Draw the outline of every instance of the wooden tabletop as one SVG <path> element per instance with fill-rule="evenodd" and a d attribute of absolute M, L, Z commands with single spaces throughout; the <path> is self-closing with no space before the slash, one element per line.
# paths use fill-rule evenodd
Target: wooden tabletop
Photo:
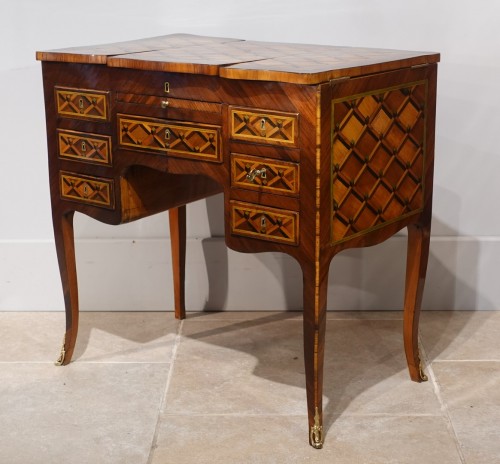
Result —
<path fill-rule="evenodd" d="M 438 53 L 379 49 L 248 41 L 236 39 L 200 36 L 185 34 L 175 34 L 118 43 L 37 52 L 37 60 L 76 63 L 88 63 L 127 68 L 146 70 L 217 75 L 225 78 L 275 81 L 302 84 L 316 84 L 337 78 L 358 76 L 373 73 L 438 62 L 440 57 Z"/>

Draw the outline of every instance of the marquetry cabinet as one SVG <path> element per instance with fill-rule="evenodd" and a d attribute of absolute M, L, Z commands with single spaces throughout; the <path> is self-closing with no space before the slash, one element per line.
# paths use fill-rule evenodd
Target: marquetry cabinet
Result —
<path fill-rule="evenodd" d="M 303 329 L 310 444 L 319 449 L 323 443 L 322 391 L 326 302 L 329 266 L 333 257 L 346 248 L 376 245 L 407 226 L 408 247 L 404 313 L 404 345 L 411 379 L 425 381 L 418 348 L 418 321 L 429 247 L 433 176 L 436 81 L 438 54 L 431 53 L 294 44 L 264 43 L 231 39 L 176 34 L 162 37 L 106 45 L 38 52 L 43 71 L 53 225 L 66 307 L 66 334 L 58 364 L 70 363 L 78 331 L 78 291 L 74 250 L 73 215 L 77 211 L 109 224 L 120 224 L 168 210 L 172 245 L 176 318 L 185 318 L 184 295 L 187 203 L 222 192 L 224 196 L 226 245 L 241 252 L 283 251 L 297 260 L 303 272 Z"/>

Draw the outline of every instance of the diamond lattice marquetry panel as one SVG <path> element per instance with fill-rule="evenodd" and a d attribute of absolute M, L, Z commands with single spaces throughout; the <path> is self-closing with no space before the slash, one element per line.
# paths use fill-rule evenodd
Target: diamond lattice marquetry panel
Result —
<path fill-rule="evenodd" d="M 231 201 L 231 231 L 233 234 L 251 237 L 276 242 L 294 244 L 298 244 L 298 213 L 291 211 L 259 206 L 241 202 Z"/>
<path fill-rule="evenodd" d="M 291 146 L 296 145 L 297 139 L 297 115 L 289 113 L 281 113 L 263 112 L 244 109 L 231 109 L 231 138 L 236 139 L 265 143 Z"/>
<path fill-rule="evenodd" d="M 58 130 L 58 134 L 59 156 L 63 158 L 68 158 L 84 162 L 103 164 L 111 164 L 111 137 L 94 134 L 83 133 L 72 131 Z"/>
<path fill-rule="evenodd" d="M 101 120 L 106 121 L 108 118 L 108 92 L 96 91 L 56 87 L 55 91 L 56 95 L 57 111 L 60 116 L 80 119 Z"/>
<path fill-rule="evenodd" d="M 204 159 L 210 161 L 220 161 L 222 154 L 220 147 L 220 128 L 216 126 L 178 122 L 143 118 L 130 118 L 119 114 L 119 142 L 121 146 L 130 148 L 150 150 L 160 152 L 166 152 L 170 155 L 188 158 Z"/>
<path fill-rule="evenodd" d="M 388 89 L 333 102 L 332 191 L 332 241 L 336 242 L 367 231 L 421 209 L 423 205 L 423 187 L 425 123 L 425 83 L 421 82 L 405 87 Z"/>
<path fill-rule="evenodd" d="M 113 180 L 109 179 L 88 177 L 70 173 L 62 172 L 60 174 L 61 197 L 65 199 L 108 208 L 114 208 L 114 199 Z"/>
<path fill-rule="evenodd" d="M 233 186 L 272 193 L 290 195 L 297 195 L 299 192 L 299 165 L 294 163 L 286 162 L 264 158 L 256 157 L 247 155 L 233 154 L 231 160 L 231 180 Z"/>

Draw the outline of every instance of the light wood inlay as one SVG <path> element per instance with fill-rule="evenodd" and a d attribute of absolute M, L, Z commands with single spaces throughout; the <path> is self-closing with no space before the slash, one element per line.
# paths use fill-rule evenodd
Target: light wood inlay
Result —
<path fill-rule="evenodd" d="M 107 121 L 109 112 L 108 110 L 109 100 L 108 96 L 109 92 L 105 92 L 94 90 L 86 90 L 69 88 L 55 87 L 55 93 L 56 97 L 57 111 L 60 116 L 72 118 Z"/>
<path fill-rule="evenodd" d="M 275 112 L 263 110 L 254 110 L 246 108 L 231 108 L 231 137 L 236 140 L 242 140 L 281 145 L 292 146 L 296 146 L 298 134 L 298 114 Z"/>
<path fill-rule="evenodd" d="M 60 172 L 60 186 L 61 198 L 111 209 L 114 208 L 114 183 L 113 179 L 99 178 L 98 177 L 84 176 L 79 174 L 67 172 Z"/>
<path fill-rule="evenodd" d="M 58 130 L 58 138 L 59 156 L 62 158 L 67 158 L 87 163 L 93 163 L 111 165 L 111 137 L 95 134 L 89 134 L 80 132 L 65 130 Z"/>
<path fill-rule="evenodd" d="M 297 212 L 265 207 L 243 202 L 231 201 L 231 231 L 233 234 L 251 237 L 275 242 L 279 242 L 298 245 L 298 231 L 299 217 Z"/>
<path fill-rule="evenodd" d="M 386 89 L 333 102 L 332 192 L 332 241 L 336 242 L 360 233 L 365 233 L 384 224 L 421 211 L 423 204 L 423 181 L 425 150 L 425 116 L 426 86 L 425 81 L 408 86 Z"/>
<path fill-rule="evenodd" d="M 163 153 L 167 153 L 172 156 L 220 162 L 222 158 L 220 127 L 204 124 L 185 123 L 178 121 L 174 122 L 160 119 L 143 118 L 125 115 L 118 115 L 119 143 L 123 148 L 146 150 Z"/>
<path fill-rule="evenodd" d="M 283 195 L 290 195 L 297 196 L 299 193 L 299 165 L 295 163 L 285 162 L 264 158 L 240 154 L 232 154 L 231 159 L 231 186 Z M 264 175 L 255 176 L 252 180 L 247 177 L 254 170 L 261 170 L 265 169 Z"/>

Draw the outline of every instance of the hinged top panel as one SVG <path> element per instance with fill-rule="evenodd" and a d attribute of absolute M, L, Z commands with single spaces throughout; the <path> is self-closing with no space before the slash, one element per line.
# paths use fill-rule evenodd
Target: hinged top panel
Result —
<path fill-rule="evenodd" d="M 37 59 L 43 61 L 102 64 L 107 66 L 146 70 L 214 75 L 232 79 L 262 80 L 303 84 L 316 84 L 337 78 L 358 76 L 439 62 L 439 54 L 435 53 L 363 48 L 260 42 L 226 38 L 208 37 L 185 34 L 174 34 L 160 37 L 110 44 L 37 52 Z"/>

